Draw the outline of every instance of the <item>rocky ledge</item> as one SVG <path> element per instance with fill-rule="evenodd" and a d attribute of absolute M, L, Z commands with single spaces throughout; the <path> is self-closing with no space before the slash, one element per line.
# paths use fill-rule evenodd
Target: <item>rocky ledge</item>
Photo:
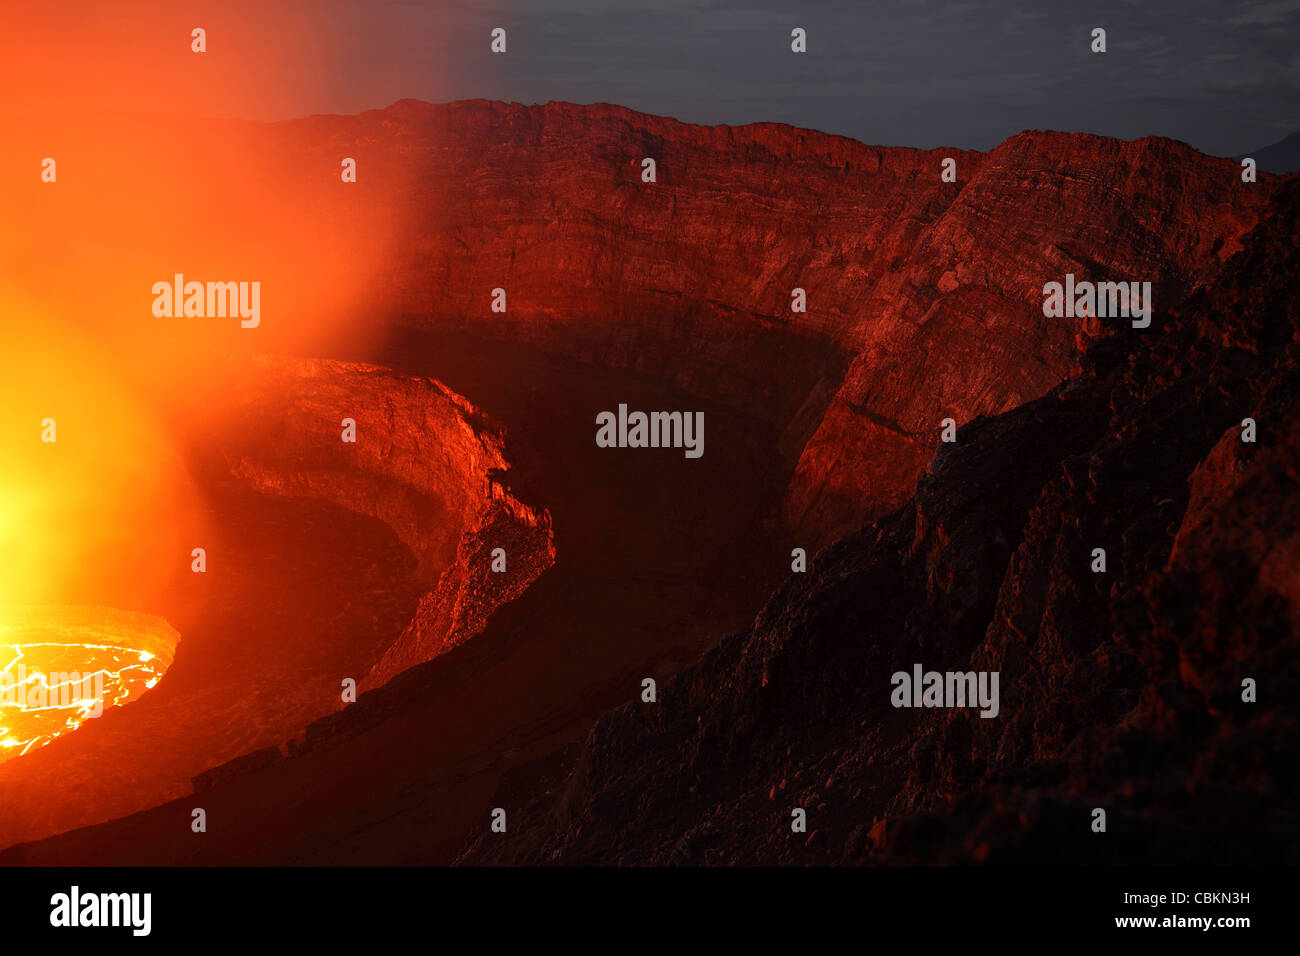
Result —
<path fill-rule="evenodd" d="M 1081 375 L 1001 416 L 976 418 L 941 450 L 903 507 L 832 545 L 777 592 L 750 631 L 733 635 L 662 689 L 657 703 L 629 704 L 603 717 L 569 761 L 572 773 L 513 814 L 509 840 L 485 832 L 468 847 L 462 863 L 1235 863 L 1296 863 L 1300 837 L 1300 779 L 1294 758 L 1300 739 L 1293 703 L 1300 688 L 1300 315 L 1294 292 L 1300 269 L 1300 184 L 1290 183 L 1215 281 L 1193 292 L 1156 331 L 1116 328 L 1087 351 Z M 891 707 L 891 674 L 926 669 L 1000 673 L 1000 712 L 987 720 L 971 709 Z M 793 809 L 807 811 L 806 832 L 792 832 Z M 1093 829 L 1098 809 L 1108 814 L 1105 833 Z"/>

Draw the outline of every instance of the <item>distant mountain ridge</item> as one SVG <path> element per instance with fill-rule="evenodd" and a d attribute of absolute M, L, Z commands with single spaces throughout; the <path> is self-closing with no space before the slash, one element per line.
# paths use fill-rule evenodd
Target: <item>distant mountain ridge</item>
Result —
<path fill-rule="evenodd" d="M 279 124 L 278 132 L 363 157 L 374 175 L 411 184 L 399 197 L 413 211 L 411 232 L 396 243 L 384 304 L 416 327 L 519 341 L 601 366 L 629 368 L 770 421 L 794 467 L 784 514 L 811 548 L 820 546 L 901 504 L 937 446 L 942 421 L 1002 412 L 1047 392 L 1072 372 L 1089 340 L 1080 324 L 1042 316 L 1042 285 L 1072 272 L 1080 278 L 1152 281 L 1156 319 L 1239 248 L 1239 237 L 1253 226 L 1277 182 L 1241 183 L 1237 164 L 1155 136 L 1132 141 L 1048 131 L 1022 131 L 988 152 L 873 147 L 847 138 L 776 124 L 704 127 L 607 104 L 528 106 L 477 100 L 440 105 L 403 100 L 384 110 Z M 506 312 L 488 309 L 493 288 L 509 292 Z M 791 310 L 794 289 L 806 290 L 807 312 Z M 646 158 L 655 160 L 655 182 L 642 181 Z M 955 161 L 955 183 L 940 175 L 947 159 Z"/>
<path fill-rule="evenodd" d="M 1276 175 L 1280 175 L 1300 171 L 1300 131 L 1297 131 L 1272 144 L 1237 158 L 1241 159 L 1247 156 L 1255 159 L 1259 170 Z"/>

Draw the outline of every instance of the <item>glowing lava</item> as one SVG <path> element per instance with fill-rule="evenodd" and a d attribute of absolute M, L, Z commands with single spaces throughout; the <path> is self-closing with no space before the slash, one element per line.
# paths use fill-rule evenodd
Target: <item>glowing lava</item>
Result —
<path fill-rule="evenodd" d="M 156 685 L 171 664 L 180 635 L 161 618 L 106 607 L 49 605 L 43 606 L 0 607 L 0 762 L 20 756 L 101 715 L 107 707 L 127 703 Z"/>

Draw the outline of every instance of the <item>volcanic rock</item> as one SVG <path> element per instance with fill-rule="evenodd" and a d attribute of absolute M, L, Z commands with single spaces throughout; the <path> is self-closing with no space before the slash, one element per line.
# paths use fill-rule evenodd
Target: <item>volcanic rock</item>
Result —
<path fill-rule="evenodd" d="M 849 139 L 776 124 L 701 127 L 605 104 L 528 106 L 474 101 L 435 106 L 405 99 L 386 110 L 286 124 L 283 134 L 331 143 L 342 156 L 371 151 L 413 215 L 394 242 L 385 283 L 387 309 L 418 328 L 455 330 L 530 344 L 592 363 L 669 379 L 686 390 L 758 414 L 778 428 L 784 453 L 799 464 L 786 492 L 785 516 L 810 546 L 822 546 L 903 502 L 938 444 L 940 422 L 1000 413 L 1044 394 L 1074 372 L 1091 338 L 1076 324 L 1042 317 L 1042 286 L 1072 271 L 1082 279 L 1152 281 L 1159 327 L 1168 309 L 1237 250 L 1278 182 L 1269 175 L 1243 185 L 1238 164 L 1159 137 L 1131 141 L 1040 131 L 1019 133 L 989 152 L 870 147 Z M 643 157 L 657 159 L 657 182 L 641 182 Z M 506 313 L 489 310 L 495 287 L 509 293 Z M 807 291 L 807 313 L 790 311 L 794 288 Z M 957 183 L 939 179 L 944 158 L 957 161 Z"/>
<path fill-rule="evenodd" d="M 411 548 L 431 586 L 408 627 L 360 685 L 370 688 L 480 632 L 493 609 L 517 596 L 555 561 L 550 515 L 522 503 L 488 477 L 508 472 L 504 428 L 461 396 L 434 380 L 396 374 L 375 366 L 319 360 L 260 357 L 233 391 L 248 398 L 231 413 L 222 440 L 232 476 L 248 486 L 273 495 L 322 499 L 383 521 Z M 491 571 L 492 551 L 505 551 L 506 572 Z M 343 419 L 355 421 L 356 442 L 342 441 Z"/>
<path fill-rule="evenodd" d="M 475 635 L 493 611 L 522 593 L 554 560 L 549 516 L 487 482 L 490 469 L 507 470 L 504 428 L 462 397 L 434 381 L 359 364 L 279 357 L 257 359 L 231 378 L 221 407 L 226 416 L 207 432 L 194 433 L 213 520 L 205 573 L 189 575 L 162 613 L 181 636 L 175 662 L 151 692 L 0 768 L 0 844 L 33 839 L 143 810 L 189 793 L 192 785 L 208 789 L 266 767 L 270 748 L 341 708 L 341 682 L 347 677 L 372 686 Z M 480 553 L 499 546 L 509 551 L 508 573 L 492 573 Z M 356 444 L 341 441 L 344 416 L 357 421 Z"/>
<path fill-rule="evenodd" d="M 1296 863 L 1300 782 L 1294 759 L 1300 732 L 1291 704 L 1300 688 L 1300 551 L 1300 310 L 1294 292 L 1300 269 L 1300 183 L 1289 183 L 1220 274 L 1149 331 L 1116 329 L 1088 349 L 1080 376 L 1007 413 L 975 419 L 935 455 L 906 505 L 824 550 L 775 595 L 750 631 L 733 635 L 664 687 L 656 705 L 624 705 L 593 727 L 568 778 L 514 812 L 511 840 L 478 836 L 461 859 L 466 863 L 698 863 L 692 836 L 706 820 L 727 835 L 709 842 L 717 863 Z M 1000 717 L 982 720 L 973 710 L 896 710 L 889 706 L 890 674 L 919 662 L 938 669 L 1001 673 Z M 817 841 L 790 832 L 790 808 L 805 807 Z M 1246 417 L 1260 423 L 1258 442 L 1241 441 Z M 1091 831 L 1094 807 L 1108 811 L 1107 832 Z M 1107 571 L 1092 571 L 1093 548 L 1106 549 Z M 1258 702 L 1242 691 L 1247 678 L 1258 684 Z"/>

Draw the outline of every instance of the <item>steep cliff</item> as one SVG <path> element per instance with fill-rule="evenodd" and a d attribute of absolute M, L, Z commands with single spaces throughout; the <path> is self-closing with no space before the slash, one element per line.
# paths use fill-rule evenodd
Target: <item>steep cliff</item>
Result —
<path fill-rule="evenodd" d="M 384 522 L 410 547 L 430 588 L 408 627 L 361 684 L 370 688 L 480 632 L 494 608 L 519 596 L 556 559 L 549 514 L 519 502 L 502 482 L 508 470 L 504 428 L 457 393 L 430 379 L 399 375 L 375 366 L 319 360 L 262 357 L 254 361 L 234 389 L 236 407 L 226 420 L 221 441 L 232 475 L 244 485 L 274 495 L 325 500 Z M 493 553 L 501 554 L 494 571 Z"/>
<path fill-rule="evenodd" d="M 548 517 L 508 497 L 494 503 L 474 521 L 460 537 L 455 558 L 424 597 L 404 632 L 359 685 L 365 690 L 381 685 L 402 671 L 431 658 L 481 633 L 494 609 L 520 596 L 540 574 L 554 564 L 556 553 Z"/>
<path fill-rule="evenodd" d="M 386 110 L 286 124 L 280 134 L 319 142 L 321 151 L 359 155 L 413 214 L 392 247 L 383 295 L 385 306 L 421 328 L 455 329 L 528 343 L 607 367 L 632 368 L 764 417 L 782 432 L 781 449 L 798 466 L 786 495 L 785 515 L 811 545 L 822 545 L 902 502 L 937 445 L 941 420 L 1001 412 L 1045 393 L 1073 372 L 1086 341 L 1075 325 L 1042 316 L 1042 286 L 1072 271 L 1082 278 L 1153 282 L 1157 326 L 1173 304 L 1238 248 L 1240 235 L 1254 224 L 1276 181 L 1243 184 L 1236 164 L 1161 138 L 1124 142 L 1091 136 L 1041 132 L 1019 133 L 988 153 L 872 147 L 844 138 L 773 124 L 707 128 L 607 105 L 549 104 L 535 107 L 475 101 L 438 106 L 403 100 Z M 807 313 L 791 311 L 793 289 L 807 292 Z M 490 310 L 496 287 L 508 294 L 505 313 Z M 945 158 L 955 160 L 956 183 L 940 180 Z M 645 157 L 656 161 L 656 182 L 641 178 Z"/>
<path fill-rule="evenodd" d="M 1213 799 L 1261 813 L 1294 783 L 1269 762 L 1294 730 L 1266 706 L 1243 717 L 1223 704 L 1234 664 L 1258 653 L 1284 695 L 1292 672 L 1266 648 L 1291 641 L 1288 450 L 1279 431 L 1247 450 L 1232 444 L 1230 424 L 1266 403 L 1264 379 L 1289 380 L 1291 212 L 1268 224 L 1219 282 L 1177 314 L 1168 306 L 1219 271 L 1261 217 L 1279 182 L 1241 183 L 1236 166 L 1170 142 L 1025 132 L 987 153 L 883 149 L 790 127 L 702 128 L 609 106 L 400 103 L 386 110 L 267 126 L 259 134 L 286 145 L 306 194 L 339 195 L 337 156 L 357 156 L 361 178 L 345 202 L 358 223 L 391 216 L 397 231 L 349 324 L 377 335 L 395 318 L 411 338 L 375 365 L 264 359 L 233 392 L 240 407 L 219 445 L 238 492 L 263 491 L 219 523 L 238 540 L 175 622 L 188 650 L 150 702 L 155 737 L 119 721 L 119 752 L 103 746 L 81 806 L 48 814 L 47 784 L 62 768 L 49 756 L 4 843 L 151 805 L 140 792 L 118 793 L 151 754 L 150 794 L 175 797 L 212 765 L 277 743 L 312 720 L 305 753 L 213 784 L 246 811 L 226 842 L 179 846 L 163 824 L 172 805 L 18 852 L 36 860 L 116 859 L 125 841 L 135 861 L 447 861 L 492 804 L 521 808 L 599 715 L 655 675 L 661 701 L 613 712 L 578 751 L 575 775 L 512 824 L 511 840 L 475 846 L 467 860 L 661 861 L 999 859 L 1044 852 L 1043 827 L 1074 833 L 1080 809 L 1103 804 L 1148 826 L 1148 851 L 1188 852 L 1187 826 L 1215 829 Z M 654 407 L 708 406 L 710 453 L 700 461 L 633 458 L 593 447 L 591 414 L 639 393 Z M 888 675 L 919 661 L 931 668 L 993 666 L 1005 673 L 1002 715 L 995 722 L 888 708 Z M 1153 327 L 1042 317 L 1042 284 L 1065 275 L 1154 283 Z M 513 407 L 512 438 L 530 448 L 524 475 L 556 515 L 564 555 L 556 568 L 548 514 L 518 502 L 502 483 L 501 429 L 433 376 L 497 413 Z M 796 543 L 809 548 L 849 533 L 779 591 L 752 630 L 731 637 L 669 687 L 661 682 L 750 618 Z M 338 712 L 338 675 L 368 671 L 372 692 Z M 345 773 L 368 783 L 326 805 L 313 795 Z M 791 805 L 809 809 L 812 834 L 796 845 L 787 825 Z M 944 416 L 966 423 L 957 445 L 935 453 Z M 1094 545 L 1111 554 L 1106 576 L 1084 571 Z M 203 746 L 176 714 L 201 715 Z M 253 673 L 267 692 L 253 707 L 245 687 Z M 808 313 L 789 310 L 794 287 L 807 291 Z M 641 181 L 644 157 L 657 159 L 657 182 Z M 344 417 L 356 420 L 357 443 L 341 442 Z M 494 548 L 506 549 L 509 572 L 492 570 Z M 490 310 L 496 287 L 509 298 L 504 314 Z M 947 157 L 956 160 L 957 182 L 939 178 Z M 1251 514 L 1258 489 L 1278 498 Z"/>
<path fill-rule="evenodd" d="M 185 435 L 200 454 L 211 531 L 203 540 L 205 573 L 186 574 L 160 612 L 182 636 L 176 658 L 156 687 L 130 706 L 115 707 L 41 749 L 0 766 L 0 844 L 27 840 L 133 813 L 189 793 L 192 779 L 217 780 L 256 765 L 288 739 L 300 738 L 311 721 L 339 712 L 341 679 L 350 677 L 369 688 L 476 635 L 496 608 L 519 597 L 555 560 L 549 515 L 519 501 L 488 472 L 507 469 L 504 428 L 462 397 L 431 379 L 398 375 L 376 366 L 318 360 L 263 358 L 238 368 L 218 395 L 222 417 L 208 429 Z M 489 558 L 496 547 L 506 551 L 506 571 L 493 571 Z M 356 442 L 343 442 L 343 418 L 355 421 Z"/>
<path fill-rule="evenodd" d="M 1294 294 L 1300 263 L 1300 184 L 1292 183 L 1215 283 L 1195 293 L 1151 331 L 1119 328 L 1088 350 L 1081 375 L 1007 414 L 973 421 L 936 456 L 905 506 L 824 551 L 777 593 L 749 632 L 733 635 L 661 691 L 659 703 L 627 705 L 601 719 L 574 758 L 570 776 L 516 815 L 511 840 L 479 837 L 463 862 L 812 863 L 1297 861 L 1300 783 L 1293 758 L 1300 730 L 1290 703 L 1300 686 L 1300 474 L 1300 312 Z M 1000 672 L 1000 712 L 990 720 L 966 708 L 892 708 L 892 673 L 925 669 Z M 809 815 L 806 833 L 790 829 L 796 806 Z M 1097 807 L 1109 814 L 1106 833 L 1091 829 Z M 1258 426 L 1257 441 L 1242 441 L 1247 417 Z"/>

